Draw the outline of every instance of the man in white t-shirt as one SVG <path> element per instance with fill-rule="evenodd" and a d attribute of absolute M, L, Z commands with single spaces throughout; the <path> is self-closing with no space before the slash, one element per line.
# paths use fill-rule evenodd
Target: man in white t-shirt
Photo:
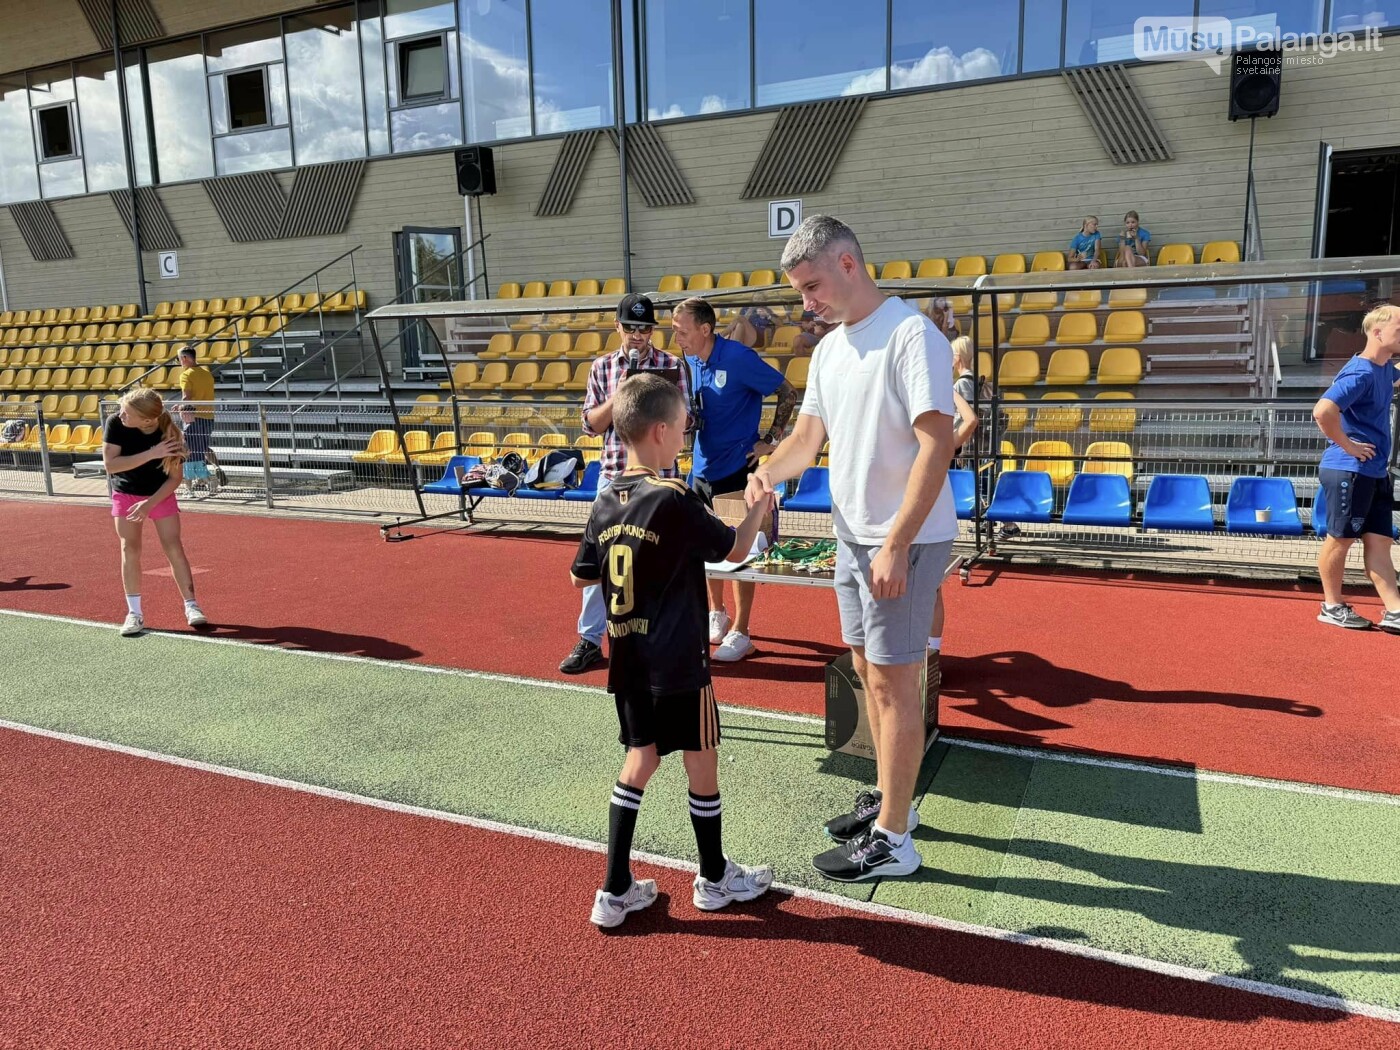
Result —
<path fill-rule="evenodd" d="M 919 685 L 935 603 L 957 531 L 954 502 L 945 482 L 954 448 L 951 346 L 929 319 L 898 299 L 887 298 L 868 276 L 860 247 L 850 227 L 829 216 L 812 216 L 804 221 L 786 244 L 781 266 L 808 309 L 835 326 L 815 348 L 797 426 L 750 479 L 746 493 L 751 506 L 812 463 L 829 437 L 831 494 L 838 551 L 835 582 L 843 634 L 863 684 L 876 755 L 877 788 L 857 796 L 855 809 L 827 823 L 827 833 L 842 845 L 816 856 L 814 866 L 828 878 L 847 882 L 911 874 L 922 862 L 909 834 L 919 819 L 911 804 L 926 742 Z"/>

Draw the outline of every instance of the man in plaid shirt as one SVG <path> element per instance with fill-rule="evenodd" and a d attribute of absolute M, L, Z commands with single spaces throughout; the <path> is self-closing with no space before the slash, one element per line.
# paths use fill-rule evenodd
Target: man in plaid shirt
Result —
<path fill-rule="evenodd" d="M 603 436 L 598 493 L 605 491 L 626 466 L 626 450 L 612 427 L 612 399 L 617 388 L 633 366 L 640 369 L 678 369 L 682 394 L 690 404 L 689 377 L 685 363 L 677 357 L 656 349 L 651 341 L 655 323 L 654 305 L 648 297 L 633 292 L 621 299 L 617 311 L 617 328 L 621 341 L 620 349 L 598 358 L 592 365 L 582 412 L 582 429 L 586 434 Z M 578 624 L 579 641 L 560 665 L 560 672 L 568 674 L 581 674 L 604 659 L 601 645 L 607 622 L 607 613 L 601 586 L 595 585 L 584 589 L 582 609 Z M 668 476 L 677 476 L 674 468 L 663 473 Z"/>

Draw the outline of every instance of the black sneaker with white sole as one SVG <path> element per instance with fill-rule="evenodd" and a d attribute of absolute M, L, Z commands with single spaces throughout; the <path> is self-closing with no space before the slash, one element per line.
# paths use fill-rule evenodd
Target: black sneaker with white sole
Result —
<path fill-rule="evenodd" d="M 881 792 L 876 791 L 863 791 L 857 795 L 853 809 L 849 812 L 832 819 L 825 824 L 825 831 L 829 838 L 839 843 L 847 842 L 871 828 L 878 816 L 882 802 Z M 917 810 L 911 804 L 908 830 L 912 831 L 919 823 Z"/>
<path fill-rule="evenodd" d="M 902 845 L 895 845 L 880 831 L 872 827 L 849 841 L 816 856 L 812 862 L 816 870 L 826 878 L 841 882 L 855 882 L 878 878 L 907 876 L 919 869 L 922 859 L 910 836 L 906 834 Z"/>
<path fill-rule="evenodd" d="M 1366 630 L 1373 626 L 1372 622 L 1359 614 L 1348 604 L 1329 605 L 1323 602 L 1317 618 L 1320 622 L 1349 629 L 1360 630 Z"/>
<path fill-rule="evenodd" d="M 559 665 L 559 670 L 566 674 L 581 674 L 604 660 L 604 655 L 601 647 L 587 639 L 581 638 L 571 652 Z"/>

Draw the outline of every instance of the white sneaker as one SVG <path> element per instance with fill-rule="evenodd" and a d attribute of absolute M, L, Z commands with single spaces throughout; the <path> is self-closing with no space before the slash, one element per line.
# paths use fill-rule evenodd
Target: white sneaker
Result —
<path fill-rule="evenodd" d="M 732 621 L 726 611 L 722 609 L 709 611 L 709 640 L 711 644 L 719 644 L 724 640 Z"/>
<path fill-rule="evenodd" d="M 188 625 L 192 627 L 205 626 L 208 622 L 207 618 L 197 604 L 187 604 L 185 607 L 185 614 Z"/>
<path fill-rule="evenodd" d="M 634 880 L 627 892 L 620 896 L 614 896 L 601 889 L 596 892 L 590 921 L 601 928 L 614 928 L 621 924 L 629 913 L 645 909 L 655 902 L 657 895 L 655 880 Z"/>
<path fill-rule="evenodd" d="M 767 892 L 773 882 L 773 872 L 770 866 L 742 866 L 726 858 L 726 869 L 719 882 L 710 882 L 697 874 L 693 884 L 693 901 L 696 908 L 705 911 L 719 910 L 734 901 L 750 901 Z"/>
<path fill-rule="evenodd" d="M 748 636 L 737 631 L 729 631 L 724 637 L 722 644 L 714 652 L 713 659 L 722 662 L 736 662 L 745 658 L 756 651 L 755 647 Z"/>
<path fill-rule="evenodd" d="M 144 621 L 141 615 L 129 611 L 125 618 L 120 631 L 120 635 L 124 637 L 130 637 L 138 635 L 144 632 Z"/>

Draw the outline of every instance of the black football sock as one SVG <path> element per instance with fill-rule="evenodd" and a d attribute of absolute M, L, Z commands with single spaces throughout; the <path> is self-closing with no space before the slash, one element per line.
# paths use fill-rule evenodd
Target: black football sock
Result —
<path fill-rule="evenodd" d="M 689 808 L 700 857 L 700 875 L 709 882 L 718 882 L 723 876 L 726 869 L 726 860 L 722 846 L 722 832 L 721 799 L 718 793 L 707 796 L 698 795 L 691 790 L 689 794 Z"/>
<path fill-rule="evenodd" d="M 618 781 L 613 789 L 609 815 L 609 829 L 607 863 L 607 880 L 604 886 L 605 891 L 614 896 L 620 896 L 628 890 L 633 880 L 630 868 L 630 853 L 638 814 L 644 790 L 630 786 Z"/>

